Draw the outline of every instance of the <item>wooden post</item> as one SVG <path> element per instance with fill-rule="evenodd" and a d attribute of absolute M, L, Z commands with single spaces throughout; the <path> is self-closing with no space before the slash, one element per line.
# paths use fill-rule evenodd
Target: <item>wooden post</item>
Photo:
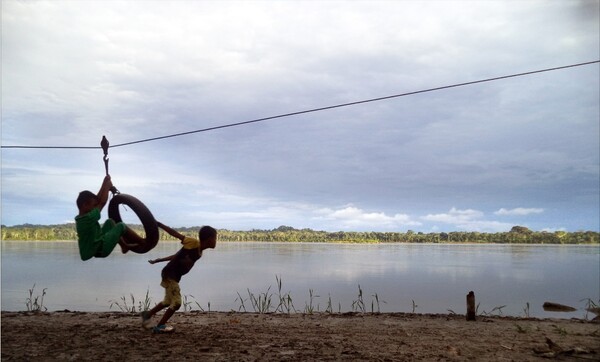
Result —
<path fill-rule="evenodd" d="M 466 297 L 467 310 L 466 319 L 468 321 L 475 321 L 476 317 L 475 296 L 473 291 L 470 291 Z"/>

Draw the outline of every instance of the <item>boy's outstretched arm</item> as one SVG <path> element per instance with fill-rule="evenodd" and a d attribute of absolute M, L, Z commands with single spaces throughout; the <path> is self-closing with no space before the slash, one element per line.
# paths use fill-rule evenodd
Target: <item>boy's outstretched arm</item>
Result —
<path fill-rule="evenodd" d="M 110 189 L 113 186 L 110 175 L 106 175 L 104 179 L 101 187 L 97 195 L 99 200 L 98 205 L 98 207 L 101 211 L 106 204 L 107 203 Z"/>
<path fill-rule="evenodd" d="M 165 225 L 160 222 L 157 221 L 157 225 L 164 230 L 170 235 L 182 241 L 184 240 L 185 236 L 176 231 L 168 226 Z"/>
<path fill-rule="evenodd" d="M 154 264 L 160 262 L 168 261 L 172 260 L 175 256 L 175 254 L 167 257 L 154 259 L 155 260 L 149 260 L 147 261 L 151 264 Z"/>

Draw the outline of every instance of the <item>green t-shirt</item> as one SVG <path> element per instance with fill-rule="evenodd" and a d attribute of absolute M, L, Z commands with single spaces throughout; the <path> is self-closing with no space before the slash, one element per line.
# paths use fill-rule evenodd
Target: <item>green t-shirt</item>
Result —
<path fill-rule="evenodd" d="M 95 256 L 102 245 L 102 231 L 99 223 L 100 217 L 100 210 L 96 207 L 88 213 L 83 215 L 79 215 L 75 217 L 76 229 L 78 236 L 78 242 L 80 254 L 82 260 L 87 260 Z"/>

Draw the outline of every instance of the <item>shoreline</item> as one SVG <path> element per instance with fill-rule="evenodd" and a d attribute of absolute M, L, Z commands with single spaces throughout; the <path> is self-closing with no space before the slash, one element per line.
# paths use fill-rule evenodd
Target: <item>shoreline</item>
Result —
<path fill-rule="evenodd" d="M 571 244 L 549 243 L 518 243 L 472 242 L 393 242 L 387 242 L 373 241 L 369 242 L 361 241 L 331 241 L 327 242 L 319 241 L 312 242 L 306 241 L 244 241 L 218 240 L 219 243 L 238 243 L 242 244 L 247 243 L 278 244 L 305 244 L 309 245 L 313 244 L 317 245 L 320 244 L 333 245 L 337 244 L 348 245 L 406 245 L 462 245 L 466 246 L 471 245 L 476 245 L 480 246 L 485 245 L 501 245 L 524 246 L 593 246 L 600 247 L 600 243 L 583 243 Z M 77 240 L 40 240 L 2 239 L 1 242 L 28 243 L 44 243 L 48 242 L 67 243 L 77 243 Z M 159 243 L 180 243 L 178 240 L 172 239 L 159 239 Z"/>
<path fill-rule="evenodd" d="M 502 317 L 477 317 L 477 321 L 468 321 L 461 315 L 393 313 L 293 314 L 267 314 L 228 312 L 176 312 L 169 324 L 175 327 L 175 332 L 167 335 L 156 335 L 142 328 L 139 314 L 118 312 L 1 312 L 2 360 L 27 360 L 43 358 L 54 360 L 146 360 L 185 359 L 213 361 L 348 360 L 504 360 L 537 361 L 549 358 L 576 357 L 585 360 L 597 360 L 600 356 L 600 323 L 596 321 Z"/>

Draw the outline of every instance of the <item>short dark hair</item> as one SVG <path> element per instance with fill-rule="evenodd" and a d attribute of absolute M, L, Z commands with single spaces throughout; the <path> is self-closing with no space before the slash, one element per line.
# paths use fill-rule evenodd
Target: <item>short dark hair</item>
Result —
<path fill-rule="evenodd" d="M 217 233 L 216 229 L 210 226 L 203 226 L 199 231 L 199 236 L 200 240 L 205 240 L 211 237 L 216 237 Z"/>
<path fill-rule="evenodd" d="M 90 191 L 86 190 L 81 192 L 80 192 L 77 198 L 76 203 L 78 208 L 81 209 L 85 204 L 91 200 L 98 200 L 98 199 L 97 195 Z"/>

